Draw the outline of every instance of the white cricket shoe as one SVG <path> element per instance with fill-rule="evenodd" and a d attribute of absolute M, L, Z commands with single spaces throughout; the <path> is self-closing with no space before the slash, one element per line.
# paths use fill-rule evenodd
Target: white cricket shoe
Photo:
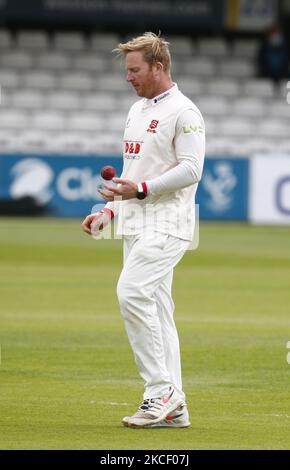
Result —
<path fill-rule="evenodd" d="M 184 403 L 183 400 L 177 393 L 173 387 L 170 387 L 168 394 L 161 396 L 163 397 L 157 398 L 147 399 L 143 401 L 136 413 L 132 416 L 123 418 L 122 422 L 125 426 L 135 428 L 139 428 L 150 427 L 166 419 L 167 416 L 171 416 L 172 413 Z"/>
<path fill-rule="evenodd" d="M 143 425 L 143 429 L 148 428 L 185 428 L 190 426 L 191 424 L 189 420 L 189 415 L 186 403 L 182 403 L 178 408 L 169 415 L 167 415 L 165 419 L 157 423 L 151 423 L 144 426 Z M 123 422 L 124 426 L 128 426 L 128 421 L 134 417 L 124 417 Z M 144 400 L 143 404 L 140 406 L 147 407 L 148 405 L 148 400 Z M 139 411 L 133 416 L 139 415 Z"/>
<path fill-rule="evenodd" d="M 161 427 L 172 428 L 185 428 L 190 426 L 191 424 L 189 420 L 189 415 L 188 411 L 187 406 L 185 403 L 181 403 L 183 404 L 179 407 L 169 415 L 167 415 L 165 419 L 157 423 L 145 426 L 145 428 Z"/>

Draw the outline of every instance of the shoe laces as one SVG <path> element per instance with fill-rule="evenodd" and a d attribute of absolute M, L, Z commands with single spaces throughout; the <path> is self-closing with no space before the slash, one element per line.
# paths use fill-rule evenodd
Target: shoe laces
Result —
<path fill-rule="evenodd" d="M 164 406 L 164 402 L 162 399 L 162 397 L 157 397 L 159 398 L 144 399 L 142 403 L 139 408 L 141 410 L 145 412 L 154 409 L 158 411 L 160 411 Z M 169 400 L 174 392 L 174 389 L 171 387 L 169 387 L 169 391 L 168 398 Z"/>
<path fill-rule="evenodd" d="M 159 398 L 155 398 L 151 399 L 145 399 L 140 406 L 139 409 L 145 412 L 154 409 L 158 410 L 162 409 L 163 405 L 163 403 L 161 399 Z"/>
<path fill-rule="evenodd" d="M 144 411 L 148 411 L 149 408 L 152 407 L 155 399 L 144 399 L 139 408 L 140 410 Z"/>

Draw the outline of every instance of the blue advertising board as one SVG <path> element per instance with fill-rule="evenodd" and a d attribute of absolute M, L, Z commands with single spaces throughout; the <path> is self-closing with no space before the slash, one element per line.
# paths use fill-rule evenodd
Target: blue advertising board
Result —
<path fill-rule="evenodd" d="M 96 188 L 101 186 L 103 181 L 100 175 L 101 168 L 105 165 L 113 165 L 116 169 L 119 177 L 122 170 L 122 156 L 74 156 L 52 155 L 0 155 L 0 200 L 18 199 L 25 196 L 31 196 L 44 207 L 47 215 L 65 217 L 82 217 L 91 212 L 93 205 L 105 203 Z M 207 158 L 205 164 L 202 180 L 199 185 L 196 201 L 199 205 L 200 219 L 221 220 L 246 220 L 248 216 L 248 160 L 243 158 Z"/>
<path fill-rule="evenodd" d="M 199 204 L 199 211 L 200 219 L 217 220 L 247 220 L 248 216 L 248 191 L 249 169 L 248 160 L 245 158 L 224 158 L 206 158 L 202 179 L 197 192 L 196 202 Z"/>
<path fill-rule="evenodd" d="M 31 196 L 41 205 L 45 207 L 47 215 L 66 217 L 82 217 L 90 213 L 93 206 L 104 201 L 97 191 L 103 181 L 100 175 L 101 168 L 105 165 L 112 165 L 116 168 L 118 177 L 122 170 L 122 158 L 108 156 L 104 157 L 98 157 L 50 155 L 33 156 L 19 155 L 0 155 L 0 200 L 16 199 L 26 196 Z"/>

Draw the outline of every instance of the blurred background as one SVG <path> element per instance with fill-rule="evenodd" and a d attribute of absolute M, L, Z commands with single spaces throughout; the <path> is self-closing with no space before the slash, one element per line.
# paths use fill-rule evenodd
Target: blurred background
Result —
<path fill-rule="evenodd" d="M 171 44 L 173 67 L 172 75 L 181 90 L 197 104 L 206 119 L 207 147 L 204 177 L 197 193 L 201 219 L 213 220 L 249 220 L 254 223 L 290 224 L 290 109 L 289 56 L 290 0 L 179 0 L 140 1 L 56 0 L 0 0 L 0 75 L 1 95 L 0 118 L 0 215 L 28 215 L 43 214 L 62 217 L 82 217 L 91 211 L 94 204 L 100 202 L 95 186 L 100 182 L 100 169 L 105 164 L 114 164 L 120 174 L 122 166 L 122 137 L 127 111 L 137 97 L 126 82 L 124 68 L 111 51 L 119 43 L 147 30 L 162 34 Z"/>

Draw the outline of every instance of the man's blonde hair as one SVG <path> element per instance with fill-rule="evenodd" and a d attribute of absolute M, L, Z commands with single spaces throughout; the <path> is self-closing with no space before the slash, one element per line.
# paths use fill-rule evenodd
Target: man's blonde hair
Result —
<path fill-rule="evenodd" d="M 125 43 L 120 43 L 117 48 L 112 51 L 116 52 L 120 55 L 126 56 L 130 52 L 135 51 L 139 51 L 143 53 L 144 60 L 152 66 L 158 62 L 163 63 L 164 71 L 170 74 L 171 64 L 171 58 L 169 48 L 170 43 L 160 36 L 160 33 L 157 35 L 151 32 L 147 32 L 143 35 L 137 37 Z"/>

